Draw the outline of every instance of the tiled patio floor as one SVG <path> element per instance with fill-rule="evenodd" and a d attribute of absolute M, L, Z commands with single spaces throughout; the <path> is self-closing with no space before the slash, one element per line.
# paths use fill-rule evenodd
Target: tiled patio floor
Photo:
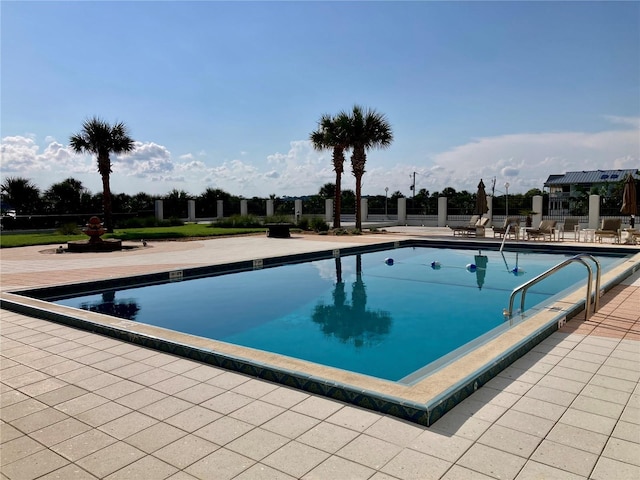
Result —
<path fill-rule="evenodd" d="M 352 406 L 69 327 L 2 310 L 0 321 L 0 479 L 257 479 L 535 479 L 585 479 L 620 480 L 640 478 L 640 271 L 602 298 L 600 311 L 587 322 L 574 319 L 428 429 Z M 150 249 L 113 254 L 48 255 L 33 247 L 2 252 L 2 289 L 74 281 L 230 261 L 286 248 L 286 253 L 331 248 L 332 240 L 299 238 L 277 243 L 260 236 L 195 242 L 159 244 Z M 392 237 L 371 235 L 339 242 L 386 242 Z"/>

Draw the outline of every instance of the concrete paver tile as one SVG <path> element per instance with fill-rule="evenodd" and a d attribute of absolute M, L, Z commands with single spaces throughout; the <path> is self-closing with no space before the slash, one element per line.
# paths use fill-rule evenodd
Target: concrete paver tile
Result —
<path fill-rule="evenodd" d="M 303 480 L 322 480 L 334 478 L 341 478 L 353 480 L 365 480 L 370 479 L 375 472 L 375 470 L 354 462 L 333 455 L 302 477 Z"/>
<path fill-rule="evenodd" d="M 29 437 L 21 434 L 20 436 L 5 442 L 0 447 L 0 465 L 3 465 L 11 463 L 28 456 L 45 448 L 44 446 Z"/>
<path fill-rule="evenodd" d="M 98 427 L 102 431 L 118 439 L 122 440 L 151 426 L 157 423 L 157 420 L 141 413 L 137 411 L 133 411 L 104 424 Z"/>
<path fill-rule="evenodd" d="M 6 387 L 8 390 L 0 394 L 0 409 L 7 407 L 14 404 L 25 400 L 29 398 L 26 394 L 18 390 L 13 389 L 9 387 Z"/>
<path fill-rule="evenodd" d="M 473 441 L 463 437 L 455 435 L 450 435 L 430 430 L 426 430 L 416 438 L 409 446 L 410 448 L 450 462 L 455 462 L 473 445 Z"/>
<path fill-rule="evenodd" d="M 496 424 L 542 438 L 546 436 L 556 422 L 526 413 L 513 410 L 510 410 L 504 414 L 501 418 L 496 421 Z"/>
<path fill-rule="evenodd" d="M 381 414 L 348 405 L 325 419 L 325 421 L 361 432 L 363 432 L 381 418 Z"/>
<path fill-rule="evenodd" d="M 127 394 L 116 398 L 115 401 L 120 404 L 132 409 L 138 409 L 156 402 L 167 397 L 167 395 L 154 389 L 148 387 L 144 387 Z M 130 383 L 125 386 L 121 386 L 127 389 L 132 388 L 131 384 L 137 385 L 133 382 Z"/>
<path fill-rule="evenodd" d="M 175 395 L 179 392 L 199 384 L 199 381 L 180 375 L 176 375 L 171 378 L 157 383 L 153 385 L 153 388 L 170 395 Z"/>
<path fill-rule="evenodd" d="M 50 406 L 54 406 L 72 399 L 79 397 L 88 393 L 87 390 L 81 388 L 74 385 L 65 385 L 60 388 L 38 395 L 36 399 Z"/>
<path fill-rule="evenodd" d="M 264 395 L 261 399 L 266 402 L 271 403 L 286 408 L 290 408 L 310 397 L 304 392 L 281 386 L 277 386 L 279 387 Z"/>
<path fill-rule="evenodd" d="M 242 472 L 233 479 L 235 480 L 297 480 L 285 473 L 263 464 L 257 463 Z"/>
<path fill-rule="evenodd" d="M 451 411 L 446 415 L 430 427 L 432 431 L 446 434 L 455 435 L 475 441 L 492 425 L 489 422 L 464 415 L 458 415 L 455 411 Z M 500 419 L 504 418 L 510 411 L 507 411 Z"/>
<path fill-rule="evenodd" d="M 360 434 L 356 431 L 332 424 L 323 422 L 318 424 L 296 439 L 297 441 L 321 450 L 331 453 L 335 453 L 346 445 Z"/>
<path fill-rule="evenodd" d="M 624 405 L 616 403 L 582 395 L 579 395 L 574 401 L 571 406 L 571 408 L 580 410 L 615 419 L 618 419 L 623 411 Z"/>
<path fill-rule="evenodd" d="M 93 429 L 57 444 L 51 447 L 55 452 L 74 462 L 84 457 L 100 450 L 116 442 L 116 439 L 98 430 Z"/>
<path fill-rule="evenodd" d="M 602 456 L 599 459 L 590 478 L 594 480 L 610 480 L 614 479 L 619 480 L 635 480 L 640 478 L 640 467 L 627 463 Z"/>
<path fill-rule="evenodd" d="M 159 422 L 145 429 L 126 438 L 125 442 L 147 453 L 151 453 L 187 435 L 186 432 L 163 422 Z"/>
<path fill-rule="evenodd" d="M 105 480 L 120 480 L 143 479 L 163 480 L 179 470 L 161 460 L 151 456 L 146 456 L 107 476 Z"/>
<path fill-rule="evenodd" d="M 442 480 L 494 480 L 495 477 L 490 477 L 479 472 L 474 471 L 466 468 L 459 465 L 455 464 L 439 479 Z"/>
<path fill-rule="evenodd" d="M 113 402 L 108 402 L 76 415 L 78 419 L 94 427 L 98 427 L 99 426 L 121 417 L 131 412 L 132 410 L 126 407 Z"/>
<path fill-rule="evenodd" d="M 524 458 L 480 444 L 476 443 L 461 457 L 457 464 L 493 477 L 504 479 L 514 479 L 526 462 Z"/>
<path fill-rule="evenodd" d="M 362 434 L 357 437 L 338 451 L 337 455 L 378 470 L 402 450 L 399 446 L 377 438 Z"/>
<path fill-rule="evenodd" d="M 120 380 L 119 382 L 112 384 L 102 388 L 96 390 L 95 393 L 103 397 L 113 400 L 115 400 L 145 388 L 143 385 L 127 380 Z"/>
<path fill-rule="evenodd" d="M 192 407 L 193 404 L 175 397 L 166 397 L 158 401 L 139 409 L 140 412 L 159 420 L 164 420 Z"/>
<path fill-rule="evenodd" d="M 34 479 L 57 469 L 67 464 L 67 460 L 48 449 L 44 449 L 34 453 L 21 459 L 3 466 L 3 473 L 8 477 L 12 479 L 29 480 Z"/>
<path fill-rule="evenodd" d="M 202 438 L 192 435 L 186 435 L 154 452 L 153 456 L 161 459 L 169 464 L 181 469 L 183 469 L 213 452 L 219 448 L 219 446 Z"/>
<path fill-rule="evenodd" d="M 259 399 L 270 392 L 278 388 L 278 385 L 256 379 L 251 379 L 233 388 L 232 392 L 256 399 Z"/>
<path fill-rule="evenodd" d="M 24 434 L 9 424 L 8 423 L 0 422 L 0 444 L 7 442 L 20 437 L 24 435 Z"/>
<path fill-rule="evenodd" d="M 206 380 L 206 383 L 226 389 L 231 390 L 244 383 L 252 379 L 250 377 L 233 372 L 223 371 L 223 373 L 216 375 L 210 379 Z"/>
<path fill-rule="evenodd" d="M 68 464 L 68 465 L 53 471 L 43 476 L 38 478 L 38 480 L 98 480 L 97 478 L 81 468 L 74 464 Z"/>
<path fill-rule="evenodd" d="M 243 421 L 226 416 L 224 416 L 195 431 L 194 434 L 217 444 L 218 445 L 223 446 L 248 432 L 254 428 L 254 426 Z"/>
<path fill-rule="evenodd" d="M 110 401 L 94 393 L 87 393 L 60 403 L 53 407 L 71 416 L 76 415 L 104 404 Z"/>
<path fill-rule="evenodd" d="M 91 427 L 73 418 L 66 418 L 66 419 L 31 433 L 31 436 L 39 442 L 47 446 L 51 446 L 78 435 L 91 429 Z"/>
<path fill-rule="evenodd" d="M 329 457 L 329 454 L 304 444 L 294 441 L 292 441 L 265 458 L 261 462 L 286 473 L 296 478 L 300 478 L 312 470 Z"/>
<path fill-rule="evenodd" d="M 613 437 L 618 438 L 632 442 L 640 443 L 640 428 L 638 428 L 638 425 L 624 421 L 618 421 L 611 435 Z"/>
<path fill-rule="evenodd" d="M 256 463 L 254 461 L 237 453 L 222 448 L 217 450 L 186 468 L 186 472 L 203 480 L 228 480 L 234 478 L 242 472 Z"/>
<path fill-rule="evenodd" d="M 285 410 L 281 407 L 258 400 L 256 400 L 230 413 L 229 416 L 246 422 L 258 426 L 282 414 Z"/>
<path fill-rule="evenodd" d="M 533 453 L 541 441 L 540 437 L 515 430 L 498 425 L 493 425 L 479 438 L 478 443 L 522 457 L 527 458 Z"/>
<path fill-rule="evenodd" d="M 200 406 L 196 405 L 166 419 L 165 422 L 183 430 L 189 432 L 193 432 L 213 422 L 222 417 L 221 414 Z"/>
<path fill-rule="evenodd" d="M 610 438 L 607 443 L 602 454 L 602 456 L 634 465 L 640 467 L 640 443 L 636 442 L 633 442 L 617 438 Z"/>
<path fill-rule="evenodd" d="M 606 435 L 610 435 L 616 423 L 614 419 L 608 417 L 604 417 L 596 414 L 575 409 L 569 408 L 560 419 L 559 422 Z"/>
<path fill-rule="evenodd" d="M 640 426 L 640 408 L 630 407 L 631 406 L 626 406 L 623 411 L 621 417 L 620 415 L 620 420 L 635 424 Z"/>
<path fill-rule="evenodd" d="M 201 406 L 215 411 L 221 414 L 228 414 L 254 401 L 251 397 L 247 397 L 230 391 L 227 391 L 210 399 L 200 404 Z"/>
<path fill-rule="evenodd" d="M 204 383 L 198 383 L 193 386 L 185 389 L 174 394 L 174 396 L 195 404 L 199 404 L 211 399 L 225 392 L 223 389 Z"/>
<path fill-rule="evenodd" d="M 534 461 L 529 460 L 525 465 L 516 478 L 516 480 L 542 480 L 540 479 L 549 480 L 585 480 L 584 476 L 576 474 Z"/>
<path fill-rule="evenodd" d="M 293 439 L 298 437 L 319 423 L 318 419 L 287 410 L 281 414 L 265 423 L 261 427 L 264 429 L 284 436 L 288 438 Z"/>
<path fill-rule="evenodd" d="M 607 441 L 608 437 L 605 435 L 562 423 L 557 423 L 549 433 L 546 438 L 552 441 L 596 454 L 601 453 Z"/>
<path fill-rule="evenodd" d="M 259 461 L 287 443 L 289 439 L 285 437 L 261 428 L 255 428 L 234 440 L 226 444 L 225 448 L 233 451 L 257 461 Z"/>
<path fill-rule="evenodd" d="M 325 419 L 343 407 L 343 404 L 325 398 L 313 396 L 309 396 L 309 397 L 296 404 L 295 406 L 291 407 L 291 410 L 323 420 Z"/>
<path fill-rule="evenodd" d="M 66 414 L 50 407 L 48 407 L 33 413 L 16 419 L 11 422 L 13 426 L 26 433 L 30 433 L 68 418 Z"/>
<path fill-rule="evenodd" d="M 414 440 L 426 430 L 424 427 L 392 417 L 381 416 L 375 423 L 365 430 L 365 434 L 390 442 L 402 447 L 406 447 L 413 444 Z"/>
<path fill-rule="evenodd" d="M 78 465 L 97 477 L 102 478 L 130 464 L 143 457 L 145 454 L 132 446 L 120 441 L 118 441 L 99 450 L 77 461 Z"/>
<path fill-rule="evenodd" d="M 398 478 L 405 480 L 434 480 L 438 479 L 450 468 L 452 464 L 441 459 L 419 452 L 405 449 L 383 466 L 381 471 Z"/>
<path fill-rule="evenodd" d="M 582 476 L 587 477 L 590 473 L 595 465 L 598 458 L 595 454 L 566 445 L 561 444 L 545 439 L 541 443 L 532 456 L 531 460 L 541 463 Z"/>
<path fill-rule="evenodd" d="M 556 422 L 566 411 L 566 407 L 558 404 L 532 398 L 528 396 L 523 396 L 511 409 Z"/>

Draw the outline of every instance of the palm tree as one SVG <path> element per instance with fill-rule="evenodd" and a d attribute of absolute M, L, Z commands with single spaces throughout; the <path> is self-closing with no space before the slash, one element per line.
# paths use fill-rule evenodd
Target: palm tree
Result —
<path fill-rule="evenodd" d="M 104 221 L 107 232 L 113 232 L 112 205 L 110 186 L 111 161 L 110 153 L 118 154 L 132 151 L 134 147 L 134 141 L 129 136 L 128 130 L 125 124 L 121 122 L 112 125 L 96 117 L 84 121 L 81 133 L 70 136 L 70 147 L 77 153 L 89 153 L 97 156 L 98 170 L 102 178 L 103 192 Z"/>
<path fill-rule="evenodd" d="M 349 146 L 353 151 L 351 159 L 352 172 L 356 180 L 356 197 L 355 202 L 356 226 L 356 230 L 362 230 L 361 209 L 361 183 L 362 177 L 365 172 L 366 154 L 367 150 L 373 148 L 388 148 L 393 140 L 393 135 L 391 127 L 388 121 L 384 115 L 372 109 L 365 109 L 359 105 L 355 105 L 349 117 L 348 131 L 347 135 L 349 139 Z"/>
<path fill-rule="evenodd" d="M 349 124 L 349 118 L 345 113 L 341 113 L 334 117 L 327 114 L 322 115 L 318 123 L 318 129 L 310 134 L 310 139 L 315 150 L 333 149 L 333 166 L 336 173 L 334 214 L 333 227 L 340 228 L 341 202 L 341 176 L 344 170 L 344 151 L 348 148 L 349 140 L 346 134 Z"/>
<path fill-rule="evenodd" d="M 9 205 L 16 211 L 16 214 L 29 214 L 36 213 L 40 203 L 40 192 L 37 186 L 28 179 L 21 177 L 7 177 L 2 182 L 0 186 L 0 195 L 2 199 L 2 203 Z"/>

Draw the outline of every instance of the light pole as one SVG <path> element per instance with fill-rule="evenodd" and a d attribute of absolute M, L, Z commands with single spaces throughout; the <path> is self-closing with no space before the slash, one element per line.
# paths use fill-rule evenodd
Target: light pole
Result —
<path fill-rule="evenodd" d="M 387 206 L 388 192 L 389 188 L 387 187 L 385 187 L 385 219 L 388 219 L 388 211 Z"/>
<path fill-rule="evenodd" d="M 504 185 L 505 186 L 506 194 L 505 205 L 506 215 L 508 218 L 508 189 L 510 185 L 507 181 Z"/>

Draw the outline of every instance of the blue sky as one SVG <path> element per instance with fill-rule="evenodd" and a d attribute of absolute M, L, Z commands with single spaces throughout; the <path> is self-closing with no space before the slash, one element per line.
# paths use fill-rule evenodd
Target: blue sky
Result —
<path fill-rule="evenodd" d="M 384 187 L 410 195 L 411 174 L 416 171 L 416 187 L 434 192 L 449 186 L 474 191 L 481 177 L 488 186 L 495 177 L 497 194 L 508 180 L 514 193 L 542 187 L 549 174 L 578 170 L 640 168 L 640 2 L 312 2 L 120 1 L 86 2 L 1 1 L 1 107 L 2 177 L 28 177 L 43 190 L 71 175 L 96 194 L 102 189 L 93 158 L 74 155 L 68 148 L 69 135 L 79 131 L 84 119 L 96 115 L 110 122 L 125 121 L 137 143 L 133 154 L 113 158 L 113 192 L 164 194 L 175 188 L 197 195 L 210 186 L 244 197 L 316 194 L 323 184 L 335 181 L 330 152 L 315 152 L 307 140 L 322 113 L 336 113 L 357 103 L 384 113 L 393 127 L 395 140 L 389 149 L 369 151 L 362 194 L 384 194 Z M 355 188 L 347 158 L 343 188 Z"/>

